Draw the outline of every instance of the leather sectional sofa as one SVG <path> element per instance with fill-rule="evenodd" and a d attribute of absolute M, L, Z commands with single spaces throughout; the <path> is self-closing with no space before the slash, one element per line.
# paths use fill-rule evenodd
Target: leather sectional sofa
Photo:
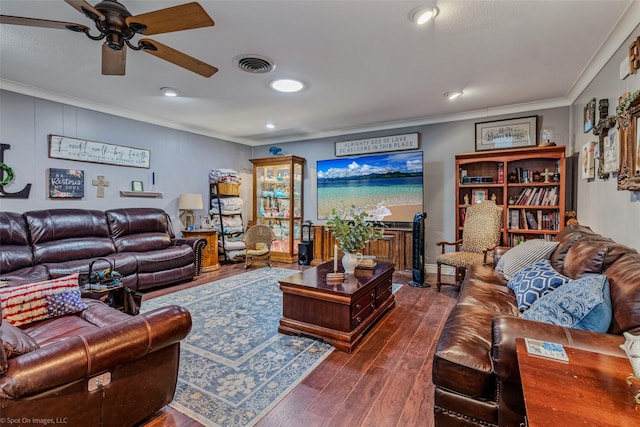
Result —
<path fill-rule="evenodd" d="M 74 209 L 58 209 L 31 211 L 23 213 L 0 212 L 0 279 L 15 283 L 36 282 L 66 276 L 76 271 L 87 275 L 91 261 L 97 258 L 106 258 L 115 265 L 115 270 L 122 274 L 124 284 L 131 289 L 140 290 L 191 280 L 200 273 L 202 249 L 206 244 L 205 239 L 186 239 L 176 238 L 168 215 L 162 209 L 148 208 L 130 208 L 103 211 Z M 94 270 L 102 270 L 108 267 L 108 262 L 98 260 L 94 266 Z"/>
<path fill-rule="evenodd" d="M 556 237 L 557 246 L 550 256 L 551 266 L 558 272 L 572 279 L 577 279 L 589 273 L 604 274 L 608 277 L 612 312 L 612 321 L 606 334 L 553 325 L 524 319 L 519 311 L 516 297 L 502 273 L 489 266 L 474 266 L 468 270 L 459 293 L 457 303 L 446 322 L 438 342 L 434 358 L 432 375 L 435 388 L 434 407 L 435 425 L 440 426 L 525 426 L 525 409 L 515 348 L 515 339 L 526 337 L 545 340 L 580 349 L 626 357 L 619 347 L 624 341 L 622 333 L 640 334 L 640 254 L 634 249 L 621 245 L 582 226 L 572 225 L 564 228 Z M 502 247 L 494 256 L 497 262 L 507 249 Z"/>
<path fill-rule="evenodd" d="M 191 330 L 191 318 L 187 310 L 177 306 L 168 306 L 135 316 L 125 314 L 97 300 L 82 299 L 89 307 L 80 312 L 40 321 L 17 327 L 0 318 L 0 425 L 51 425 L 120 427 L 135 425 L 153 414 L 172 401 L 177 382 L 180 342 Z"/>
<path fill-rule="evenodd" d="M 16 213 L 0 212 L 0 278 L 7 281 L 0 284 L 0 425 L 63 424 L 74 426 L 126 426 L 138 424 L 172 401 L 176 389 L 181 341 L 190 332 L 192 321 L 188 310 L 177 306 L 168 306 L 134 316 L 123 313 L 97 300 L 59 294 L 46 296 L 30 289 L 34 286 L 48 286 L 47 291 L 60 288 L 60 282 L 71 280 L 77 290 L 78 273 L 87 273 L 92 259 L 105 258 L 112 262 L 128 287 L 139 290 L 192 279 L 199 269 L 200 253 L 206 242 L 202 239 L 175 239 L 169 218 L 163 210 L 148 208 L 101 210 L 56 209 Z M 26 303 L 10 301 L 11 294 L 27 295 L 34 297 Z M 107 267 L 107 262 L 98 261 L 94 267 L 100 269 Z"/>

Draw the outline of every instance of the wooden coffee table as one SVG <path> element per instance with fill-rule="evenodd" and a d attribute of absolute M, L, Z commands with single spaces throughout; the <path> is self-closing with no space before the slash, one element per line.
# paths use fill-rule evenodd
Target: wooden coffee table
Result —
<path fill-rule="evenodd" d="M 341 350 L 350 353 L 362 339 L 365 333 L 384 313 L 395 305 L 392 289 L 392 275 L 395 268 L 394 264 L 379 262 L 373 270 L 358 269 L 343 282 L 337 285 L 328 284 L 325 276 L 333 270 L 333 262 L 327 262 L 316 267 L 308 269 L 284 278 L 280 280 L 280 288 L 283 293 L 283 314 L 278 331 L 287 334 L 302 334 L 320 338 Z"/>
<path fill-rule="evenodd" d="M 640 415 L 626 381 L 627 376 L 633 371 L 629 359 L 564 346 L 569 361 L 565 362 L 529 355 L 524 340 L 519 337 L 516 341 L 516 349 L 526 410 L 528 427 L 549 426 L 636 426 L 640 421 Z"/>

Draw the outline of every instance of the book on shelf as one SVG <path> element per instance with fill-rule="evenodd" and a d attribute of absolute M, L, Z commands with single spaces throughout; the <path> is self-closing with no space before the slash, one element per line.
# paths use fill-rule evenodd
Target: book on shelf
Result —
<path fill-rule="evenodd" d="M 547 206 L 556 205 L 558 200 L 558 187 L 528 187 L 521 190 L 519 194 L 514 199 L 514 204 L 524 206 Z"/>
<path fill-rule="evenodd" d="M 504 182 L 504 164 L 502 163 L 498 163 L 497 178 L 497 183 L 499 184 L 503 184 Z"/>
<path fill-rule="evenodd" d="M 538 229 L 538 224 L 535 218 L 534 217 L 532 212 L 528 211 L 526 211 L 525 214 L 527 220 L 527 224 L 529 228 L 534 230 Z"/>
<path fill-rule="evenodd" d="M 520 214 L 518 209 L 512 209 L 510 210 L 509 223 L 509 227 L 512 228 L 520 228 L 519 222 Z"/>

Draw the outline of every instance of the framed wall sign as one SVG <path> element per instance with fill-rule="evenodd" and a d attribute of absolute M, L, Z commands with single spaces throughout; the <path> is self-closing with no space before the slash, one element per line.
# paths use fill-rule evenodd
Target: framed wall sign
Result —
<path fill-rule="evenodd" d="M 476 147 L 476 151 L 480 151 L 502 149 L 509 149 L 523 147 L 532 147 L 537 145 L 537 116 L 531 116 L 522 118 L 476 123 L 475 127 Z"/>
<path fill-rule="evenodd" d="M 144 190 L 143 182 L 141 181 L 132 181 L 132 191 L 137 192 L 143 192 Z"/>
<path fill-rule="evenodd" d="M 145 168 L 150 168 L 150 150 L 92 141 L 73 138 L 55 135 L 49 135 L 49 157 L 52 158 L 122 166 Z"/>
<path fill-rule="evenodd" d="M 418 133 L 407 134 L 379 137 L 351 141 L 335 142 L 335 157 L 386 152 L 410 150 L 419 148 Z"/>
<path fill-rule="evenodd" d="M 60 169 L 49 168 L 49 198 L 80 198 L 84 197 L 84 170 Z"/>

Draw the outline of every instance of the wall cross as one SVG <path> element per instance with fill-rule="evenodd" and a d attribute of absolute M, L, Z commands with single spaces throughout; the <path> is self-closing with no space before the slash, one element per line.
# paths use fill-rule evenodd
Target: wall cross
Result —
<path fill-rule="evenodd" d="M 97 197 L 100 198 L 104 198 L 104 187 L 108 187 L 109 185 L 109 181 L 105 181 L 103 176 L 98 176 L 96 180 L 92 180 L 92 185 L 98 187 L 97 190 Z"/>

